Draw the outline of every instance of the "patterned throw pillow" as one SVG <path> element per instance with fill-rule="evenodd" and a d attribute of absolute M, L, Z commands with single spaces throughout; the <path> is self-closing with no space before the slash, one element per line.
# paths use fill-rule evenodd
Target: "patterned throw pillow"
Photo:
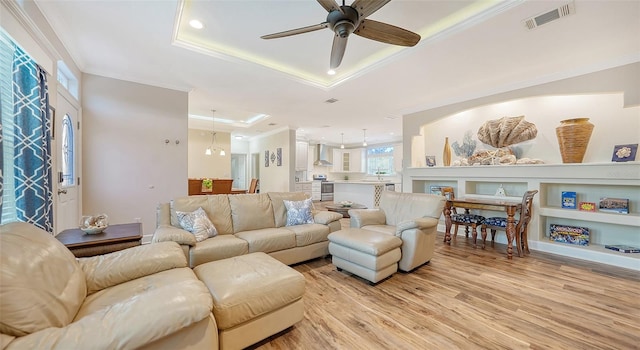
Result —
<path fill-rule="evenodd" d="M 310 224 L 314 223 L 311 209 L 313 205 L 312 199 L 307 199 L 302 201 L 293 201 L 283 200 L 284 204 L 287 210 L 287 219 L 286 226 L 291 226 L 305 224 Z"/>
<path fill-rule="evenodd" d="M 192 212 L 186 212 L 176 211 L 179 222 L 183 229 L 194 234 L 197 242 L 200 242 L 206 239 L 217 235 L 217 230 L 207 216 L 205 211 L 200 206 L 198 209 Z"/>

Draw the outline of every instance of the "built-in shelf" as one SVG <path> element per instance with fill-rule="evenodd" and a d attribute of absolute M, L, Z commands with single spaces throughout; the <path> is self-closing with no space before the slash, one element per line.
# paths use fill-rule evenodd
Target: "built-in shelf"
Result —
<path fill-rule="evenodd" d="M 528 190 L 539 190 L 538 194 L 534 197 L 532 221 L 529 226 L 529 249 L 542 251 L 636 270 L 640 270 L 640 253 L 623 253 L 604 248 L 608 244 L 622 244 L 640 247 L 640 162 L 618 163 L 556 164 L 492 166 L 415 168 L 406 169 L 403 175 L 403 188 L 405 192 L 429 193 L 430 186 L 453 186 L 456 196 L 492 197 L 498 187 L 503 185 L 509 197 L 514 198 L 521 197 Z M 621 214 L 598 211 L 592 212 L 561 208 L 561 191 L 573 191 L 577 193 L 577 202 L 592 202 L 597 204 L 602 197 L 629 198 L 629 214 Z M 586 227 L 590 229 L 590 242 L 588 246 L 575 245 L 551 241 L 549 237 L 549 224 L 559 224 Z M 506 242 L 505 235 L 498 235 L 496 240 L 502 243 Z M 495 215 L 495 212 L 481 212 L 482 215 Z"/>

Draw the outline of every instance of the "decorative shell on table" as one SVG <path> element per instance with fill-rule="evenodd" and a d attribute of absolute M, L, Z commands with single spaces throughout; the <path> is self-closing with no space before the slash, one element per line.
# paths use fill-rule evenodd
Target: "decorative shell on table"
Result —
<path fill-rule="evenodd" d="M 102 233 L 108 226 L 108 217 L 105 213 L 93 216 L 89 215 L 90 216 L 83 216 L 80 225 L 80 229 L 87 234 L 95 234 Z"/>
<path fill-rule="evenodd" d="M 486 121 L 479 129 L 477 135 L 479 140 L 484 143 L 492 146 L 496 148 L 500 148 L 508 146 L 533 139 L 537 136 L 537 127 L 532 123 L 524 120 L 525 116 L 520 116 L 516 117 L 504 117 L 499 119 Z"/>

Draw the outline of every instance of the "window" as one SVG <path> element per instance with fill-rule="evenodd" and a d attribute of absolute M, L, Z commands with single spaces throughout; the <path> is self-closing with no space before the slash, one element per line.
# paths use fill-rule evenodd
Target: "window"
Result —
<path fill-rule="evenodd" d="M 73 123 L 69 115 L 65 114 L 62 121 L 61 145 L 62 149 L 61 169 L 62 171 L 62 180 L 61 187 L 73 186 L 75 177 L 74 164 L 74 142 Z"/>
<path fill-rule="evenodd" d="M 367 174 L 379 176 L 384 175 L 395 175 L 394 158 L 394 146 L 379 146 L 377 147 L 372 147 L 367 149 Z"/>

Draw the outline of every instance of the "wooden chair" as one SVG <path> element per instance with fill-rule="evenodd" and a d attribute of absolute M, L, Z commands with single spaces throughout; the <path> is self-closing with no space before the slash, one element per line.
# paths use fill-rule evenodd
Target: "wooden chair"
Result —
<path fill-rule="evenodd" d="M 480 215 L 470 213 L 469 209 L 465 209 L 465 213 L 461 214 L 457 213 L 457 209 L 453 206 L 451 209 L 451 221 L 454 226 L 453 235 L 454 239 L 457 235 L 459 226 L 461 225 L 465 226 L 465 237 L 468 238 L 469 236 L 469 228 L 471 227 L 472 236 L 473 240 L 473 246 L 476 247 L 477 231 L 477 227 L 480 226 L 481 228 L 485 221 L 485 217 Z M 455 199 L 454 191 L 452 187 L 446 187 L 442 189 L 442 194 L 449 200 Z M 483 246 L 484 249 L 484 243 Z"/>
<path fill-rule="evenodd" d="M 233 179 L 213 179 L 212 182 L 212 190 L 211 194 L 230 194 L 232 193 L 232 189 Z"/>
<path fill-rule="evenodd" d="M 247 193 L 256 193 L 258 185 L 259 180 L 255 178 L 252 178 L 251 181 L 249 189 Z"/>
<path fill-rule="evenodd" d="M 516 246 L 520 257 L 523 251 L 529 254 L 528 241 L 528 225 L 532 216 L 532 206 L 533 198 L 538 191 L 539 190 L 532 190 L 526 192 L 523 196 L 521 213 L 519 219 L 516 223 L 516 230 L 515 232 Z M 507 217 L 490 217 L 485 219 L 485 221 L 481 228 L 483 243 L 483 248 L 485 243 L 487 234 L 485 229 L 489 228 L 491 232 L 492 247 L 494 244 L 494 239 L 497 230 L 506 230 L 507 222 Z"/>

